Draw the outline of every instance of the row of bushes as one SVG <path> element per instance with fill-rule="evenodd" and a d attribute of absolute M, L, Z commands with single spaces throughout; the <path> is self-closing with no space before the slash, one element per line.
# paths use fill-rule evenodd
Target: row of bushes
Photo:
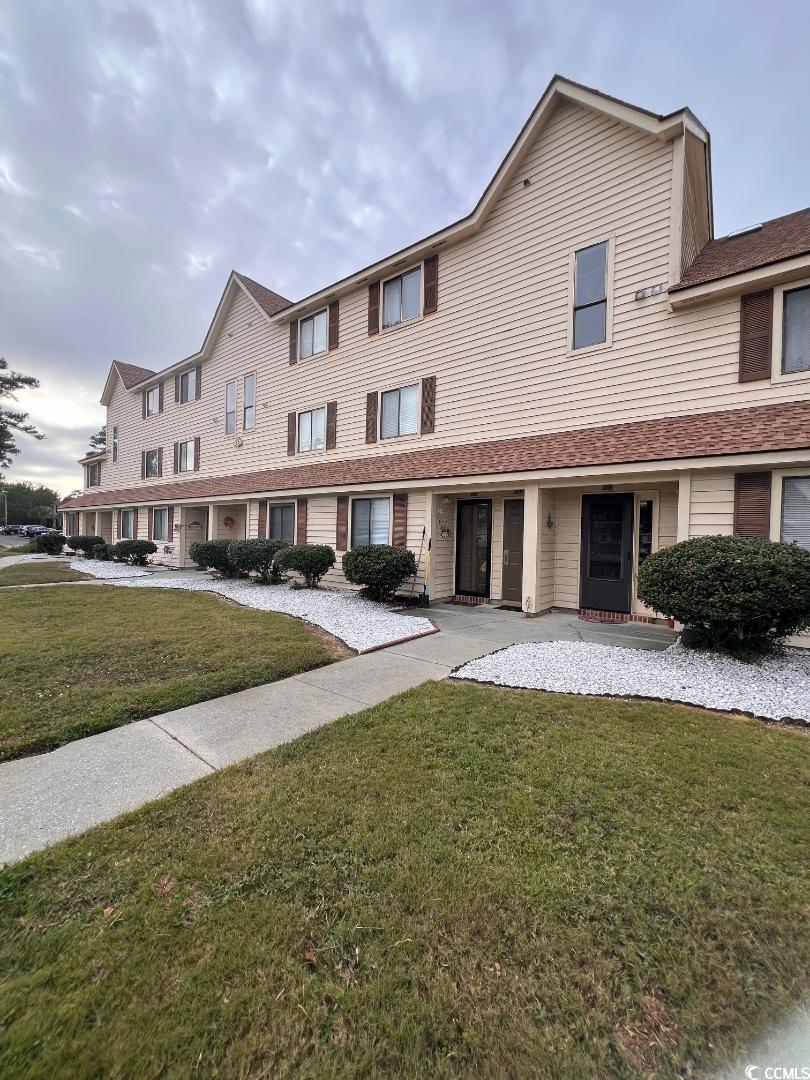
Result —
<path fill-rule="evenodd" d="M 190 558 L 199 566 L 219 572 L 222 576 L 232 578 L 255 573 L 261 581 L 273 584 L 280 582 L 285 571 L 301 574 L 305 588 L 316 588 L 325 574 L 336 565 L 336 553 L 330 546 L 315 544 L 286 545 L 279 540 L 252 539 L 240 541 L 216 540 L 195 541 L 189 549 Z M 361 545 L 343 555 L 342 566 L 346 580 L 362 587 L 361 594 L 371 599 L 381 601 L 391 597 L 401 585 L 416 573 L 416 561 L 412 551 L 388 545 Z"/>
<path fill-rule="evenodd" d="M 62 536 L 52 535 L 38 538 L 38 543 L 43 545 L 40 549 L 49 554 L 59 554 L 65 544 L 75 551 L 80 552 L 85 558 L 106 561 L 112 560 L 136 566 L 143 566 L 147 564 L 148 556 L 157 552 L 157 546 L 150 540 L 123 539 L 114 544 L 107 544 L 102 537 L 94 535 L 79 535 L 66 538 Z"/>

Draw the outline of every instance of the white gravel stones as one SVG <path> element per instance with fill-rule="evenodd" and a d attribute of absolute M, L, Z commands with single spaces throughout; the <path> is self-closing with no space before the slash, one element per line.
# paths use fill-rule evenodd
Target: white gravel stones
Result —
<path fill-rule="evenodd" d="M 256 585 L 249 581 L 200 578 L 164 578 L 152 577 L 148 580 L 119 580 L 112 583 L 121 586 L 162 588 L 215 593 L 248 607 L 295 616 L 318 626 L 344 641 L 351 648 L 363 653 L 411 637 L 423 636 L 435 630 L 427 618 L 404 616 L 391 611 L 381 604 L 366 600 L 353 593 L 326 589 L 293 589 L 288 585 Z"/>
<path fill-rule="evenodd" d="M 803 720 L 810 725 L 810 651 L 791 650 L 785 655 L 749 664 L 715 653 L 704 653 L 684 648 L 678 642 L 663 651 L 646 651 L 593 643 L 556 641 L 517 644 L 466 663 L 453 673 L 455 678 L 513 687 L 588 695 L 633 696 L 682 702 L 725 711 L 738 711 L 773 720 Z"/>
<path fill-rule="evenodd" d="M 93 577 L 104 580 L 110 580 L 138 578 L 150 575 L 150 571 L 146 569 L 109 561 L 90 560 L 82 558 L 71 558 L 70 563 L 71 569 L 81 572 Z"/>

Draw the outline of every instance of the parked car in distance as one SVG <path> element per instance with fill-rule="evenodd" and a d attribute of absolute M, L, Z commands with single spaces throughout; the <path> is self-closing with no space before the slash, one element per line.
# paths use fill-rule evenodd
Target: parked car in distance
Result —
<path fill-rule="evenodd" d="M 16 524 L 11 524 L 3 527 L 3 533 L 7 535 L 16 535 L 21 534 L 22 530 L 24 526 Z"/>
<path fill-rule="evenodd" d="M 35 524 L 31 525 L 27 525 L 22 527 L 20 531 L 21 535 L 28 537 L 33 537 L 48 531 L 48 527 L 40 525 Z"/>

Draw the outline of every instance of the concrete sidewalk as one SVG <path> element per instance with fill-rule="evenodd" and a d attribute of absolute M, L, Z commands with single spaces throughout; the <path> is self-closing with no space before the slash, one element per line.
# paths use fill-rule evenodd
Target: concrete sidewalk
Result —
<path fill-rule="evenodd" d="M 442 632 L 344 660 L 313 671 L 164 714 L 74 742 L 53 752 L 0 764 L 0 863 L 10 862 L 141 805 L 216 770 L 293 739 L 328 722 L 365 709 L 407 689 L 448 676 L 455 666 L 516 642 L 550 640 L 587 640 L 643 648 L 664 648 L 674 640 L 674 634 L 657 626 L 587 624 L 570 615 L 550 615 L 528 620 L 515 613 L 489 607 L 467 608 L 446 605 L 430 609 L 429 615 Z"/>

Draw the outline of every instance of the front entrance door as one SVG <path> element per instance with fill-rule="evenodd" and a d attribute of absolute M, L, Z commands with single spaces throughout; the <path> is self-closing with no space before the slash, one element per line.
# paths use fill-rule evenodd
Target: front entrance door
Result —
<path fill-rule="evenodd" d="M 180 544 L 180 566 L 188 566 L 193 565 L 189 553 L 191 545 L 196 541 L 205 541 L 208 536 L 208 509 L 206 505 L 201 507 L 183 507 L 181 519 L 182 525 Z"/>
<path fill-rule="evenodd" d="M 465 500 L 457 502 L 456 579 L 456 594 L 489 597 L 490 591 L 490 565 L 492 506 L 491 500 Z"/>
<path fill-rule="evenodd" d="M 523 535 L 524 519 L 524 504 L 522 499 L 504 499 L 502 594 L 503 601 L 522 604 Z"/>
<path fill-rule="evenodd" d="M 582 506 L 581 569 L 581 606 L 585 608 L 626 613 L 630 611 L 632 577 L 632 540 L 633 494 L 584 495 Z"/>

